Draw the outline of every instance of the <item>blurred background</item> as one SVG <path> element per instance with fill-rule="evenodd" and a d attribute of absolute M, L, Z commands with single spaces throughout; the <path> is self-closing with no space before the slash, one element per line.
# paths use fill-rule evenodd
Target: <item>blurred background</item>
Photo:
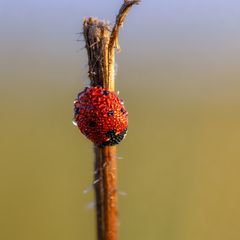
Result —
<path fill-rule="evenodd" d="M 118 148 L 119 190 L 128 194 L 119 195 L 120 213 L 120 239 L 209 240 L 240 240 L 240 187 L 240 161 L 240 126 L 240 2 L 236 0 L 161 0 L 148 0 L 135 7 L 130 13 L 120 35 L 121 53 L 117 55 L 118 71 L 116 84 L 129 112 L 129 131 L 126 139 Z M 0 0 L 0 182 L 0 239 L 9 240 L 75 240 L 80 239 L 91 240 L 95 239 L 95 211 L 91 207 L 94 200 L 94 191 L 82 192 L 91 185 L 93 176 L 93 159 L 92 144 L 86 140 L 72 124 L 73 102 L 78 92 L 88 84 L 87 71 L 87 60 L 83 42 L 77 40 L 84 39 L 76 33 L 82 32 L 82 21 L 84 16 L 95 16 L 108 20 L 113 23 L 122 1 L 98 0 L 64 0 L 58 1 Z"/>

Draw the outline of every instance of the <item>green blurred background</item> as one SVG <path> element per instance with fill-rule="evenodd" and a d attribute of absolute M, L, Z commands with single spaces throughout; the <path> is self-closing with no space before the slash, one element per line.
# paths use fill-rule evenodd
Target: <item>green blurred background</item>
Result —
<path fill-rule="evenodd" d="M 129 111 L 130 124 L 127 139 L 118 147 L 119 185 L 120 191 L 127 192 L 126 196 L 120 195 L 120 239 L 205 240 L 240 240 L 240 173 L 240 148 L 239 144 L 240 134 L 240 2 L 236 0 L 161 0 L 145 0 L 131 11 L 121 32 L 120 40 L 122 51 L 117 58 L 118 66 L 117 87 Z M 86 140 L 72 124 L 73 101 L 77 93 L 88 83 L 87 74 L 87 60 L 83 42 L 78 42 L 83 17 L 92 15 L 113 21 L 122 1 L 98 0 L 64 0 L 60 1 L 0 0 L 0 122 L 0 239 L 7 240 L 91 240 L 95 239 L 95 210 L 89 207 L 94 199 L 94 192 L 82 193 L 91 185 L 93 174 L 93 161 L 92 144 Z"/>

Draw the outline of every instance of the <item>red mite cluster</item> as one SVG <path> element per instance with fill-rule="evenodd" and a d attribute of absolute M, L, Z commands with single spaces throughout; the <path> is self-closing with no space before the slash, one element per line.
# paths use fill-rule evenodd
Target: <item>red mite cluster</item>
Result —
<path fill-rule="evenodd" d="M 115 93 L 101 87 L 86 87 L 83 91 L 79 93 L 77 98 L 74 103 L 74 118 L 81 132 L 89 139 L 94 143 L 99 146 L 104 146 L 115 145 L 119 143 L 123 139 L 127 132 L 128 122 L 128 114 L 122 102 Z"/>

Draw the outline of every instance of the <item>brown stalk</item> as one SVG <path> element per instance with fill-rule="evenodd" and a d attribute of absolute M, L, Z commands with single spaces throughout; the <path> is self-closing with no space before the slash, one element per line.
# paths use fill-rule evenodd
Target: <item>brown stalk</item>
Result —
<path fill-rule="evenodd" d="M 92 17 L 85 19 L 83 25 L 83 32 L 86 44 L 88 58 L 90 85 L 93 86 L 101 86 L 111 91 L 115 91 L 114 67 L 115 63 L 115 47 L 119 48 L 118 43 L 118 37 L 119 31 L 130 9 L 134 4 L 138 4 L 140 0 L 125 0 L 116 18 L 115 25 L 111 31 L 108 23 Z M 96 201 L 97 233 L 98 240 L 118 240 L 118 215 L 117 192 L 117 174 L 116 151 L 116 146 L 106 146 L 104 147 L 94 146 L 95 152 L 95 157 L 94 182 Z"/>

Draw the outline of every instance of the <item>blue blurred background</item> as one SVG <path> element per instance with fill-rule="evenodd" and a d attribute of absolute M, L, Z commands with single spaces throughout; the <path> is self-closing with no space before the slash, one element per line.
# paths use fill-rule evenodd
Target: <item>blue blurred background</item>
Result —
<path fill-rule="evenodd" d="M 240 149 L 239 145 L 240 133 L 240 2 L 236 0 L 161 0 L 145 0 L 131 11 L 120 35 L 120 43 L 122 51 L 117 57 L 118 74 L 116 80 L 116 85 L 128 109 L 130 122 L 128 136 L 118 149 L 119 159 L 119 190 L 128 193 L 119 195 L 120 213 L 120 239 L 209 240 L 240 240 L 240 192 L 239 187 Z M 93 174 L 93 161 L 92 144 L 85 139 L 71 123 L 74 97 L 88 83 L 87 72 L 87 60 L 83 42 L 76 41 L 83 38 L 76 33 L 82 32 L 82 21 L 85 16 L 95 16 L 113 23 L 122 1 L 98 0 L 81 1 L 67 0 L 58 1 L 0 0 L 0 114 L 1 118 L 0 135 L 0 239 L 9 240 L 60 240 L 95 239 L 95 213 L 93 208 L 89 207 L 94 199 L 94 192 L 82 193 L 91 185 Z"/>

